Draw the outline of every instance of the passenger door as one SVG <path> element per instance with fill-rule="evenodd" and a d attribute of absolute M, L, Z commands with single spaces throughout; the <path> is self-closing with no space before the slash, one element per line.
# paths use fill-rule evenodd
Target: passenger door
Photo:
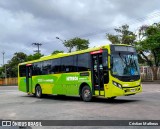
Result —
<path fill-rule="evenodd" d="M 91 52 L 91 60 L 92 76 L 92 80 L 93 88 L 94 92 L 98 90 L 99 91 L 99 95 L 104 95 L 104 84 L 108 83 L 109 79 L 108 76 L 108 55 L 106 50 L 98 50 L 100 51 Z"/>
<path fill-rule="evenodd" d="M 27 64 L 26 67 L 26 92 L 28 92 L 32 93 L 32 65 L 31 64 Z"/>

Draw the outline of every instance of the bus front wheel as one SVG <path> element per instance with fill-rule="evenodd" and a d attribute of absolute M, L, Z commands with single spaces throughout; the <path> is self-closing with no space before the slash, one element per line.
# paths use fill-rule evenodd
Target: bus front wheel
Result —
<path fill-rule="evenodd" d="M 42 90 L 40 86 L 38 86 L 37 85 L 36 90 L 35 92 L 37 93 L 35 93 L 36 97 L 41 98 L 42 96 Z"/>
<path fill-rule="evenodd" d="M 82 92 L 81 97 L 83 100 L 83 101 L 88 102 L 92 100 L 92 95 L 91 90 L 89 86 L 85 86 L 82 88 Z"/>

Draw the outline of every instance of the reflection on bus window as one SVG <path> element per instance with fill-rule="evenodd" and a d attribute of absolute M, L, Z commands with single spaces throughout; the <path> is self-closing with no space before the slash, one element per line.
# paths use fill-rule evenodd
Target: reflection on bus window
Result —
<path fill-rule="evenodd" d="M 112 73 L 113 75 L 122 76 L 138 75 L 140 74 L 139 70 L 138 63 L 137 55 L 131 54 L 114 54 L 112 57 L 112 65 L 113 63 L 112 69 Z"/>

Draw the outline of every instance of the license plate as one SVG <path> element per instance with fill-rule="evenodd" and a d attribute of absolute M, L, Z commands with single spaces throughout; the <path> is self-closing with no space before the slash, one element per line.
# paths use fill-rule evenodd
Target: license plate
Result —
<path fill-rule="evenodd" d="M 135 89 L 130 89 L 130 92 L 135 92 Z"/>

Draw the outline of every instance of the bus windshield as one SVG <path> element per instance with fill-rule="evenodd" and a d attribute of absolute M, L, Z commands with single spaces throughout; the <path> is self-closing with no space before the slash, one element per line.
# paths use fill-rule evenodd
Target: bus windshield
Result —
<path fill-rule="evenodd" d="M 111 66 L 112 75 L 121 76 L 129 76 L 140 75 L 139 69 L 138 62 L 137 54 L 135 53 L 136 54 L 132 53 L 122 53 L 118 52 L 120 53 L 114 53 L 113 52 L 111 61 L 112 67 Z"/>

